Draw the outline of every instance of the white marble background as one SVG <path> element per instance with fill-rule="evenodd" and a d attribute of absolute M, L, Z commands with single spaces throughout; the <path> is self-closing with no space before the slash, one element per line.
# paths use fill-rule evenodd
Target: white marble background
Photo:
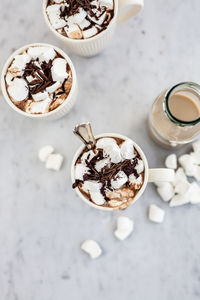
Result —
<path fill-rule="evenodd" d="M 154 185 L 149 185 L 141 200 L 124 212 L 112 213 L 101 212 L 90 208 L 78 199 L 71 187 L 69 171 L 71 159 L 80 142 L 72 133 L 73 126 L 80 121 L 91 120 L 95 133 L 112 131 L 124 134 L 132 138 L 142 146 L 152 167 L 163 166 L 163 160 L 169 151 L 161 149 L 152 142 L 148 136 L 146 128 L 146 117 L 153 100 L 161 90 L 175 83 L 186 80 L 200 82 L 200 4 L 199 0 L 145 0 L 145 10 L 136 18 L 119 27 L 111 45 L 99 56 L 89 59 L 71 56 L 77 70 L 80 88 L 77 104 L 68 116 L 56 122 L 35 122 L 16 115 L 0 97 L 0 107 L 0 230 L 0 300 L 7 300 L 86 300 L 96 299 L 173 300 L 200 299 L 200 206 L 190 206 L 171 209 L 157 197 Z M 14 49 L 31 42 L 48 42 L 60 45 L 47 29 L 42 16 L 41 1 L 30 0 L 26 1 L 1 0 L 0 18 L 1 22 L 0 41 L 1 67 L 5 60 Z M 53 144 L 65 157 L 65 163 L 61 171 L 57 173 L 46 170 L 37 158 L 38 149 L 45 144 Z M 135 232 L 126 242 L 119 242 L 112 236 L 117 215 L 126 215 L 135 219 Z M 80 243 L 87 238 L 97 239 L 103 247 L 103 256 L 92 262 L 80 249 Z M 157 203 L 166 210 L 166 219 L 162 225 L 151 224 L 146 217 L 149 203 Z"/>

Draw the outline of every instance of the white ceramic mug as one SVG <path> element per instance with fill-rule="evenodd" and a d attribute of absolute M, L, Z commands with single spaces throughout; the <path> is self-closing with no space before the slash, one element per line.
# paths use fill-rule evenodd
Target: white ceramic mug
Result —
<path fill-rule="evenodd" d="M 169 182 L 174 180 L 174 170 L 165 168 L 161 168 L 149 169 L 147 160 L 145 155 L 141 148 L 134 142 L 133 143 L 135 148 L 138 152 L 142 159 L 144 163 L 144 181 L 142 186 L 138 193 L 136 195 L 132 203 L 131 204 L 136 202 L 141 196 L 146 188 L 148 182 L 167 181 Z M 99 206 L 88 200 L 88 198 L 83 195 L 80 191 L 78 187 L 75 190 L 79 197 L 90 206 L 94 207 L 94 208 L 106 211 L 118 210 L 120 208 L 116 207 L 109 207 Z M 76 152 L 72 162 L 71 169 L 71 175 L 72 183 L 76 182 L 75 181 L 75 165 L 78 158 L 82 152 L 85 147 L 84 143 Z M 98 138 L 109 137 L 118 138 L 123 140 L 130 139 L 127 137 L 119 134 L 113 133 L 104 133 L 99 135 L 95 136 L 96 140 Z"/>
<path fill-rule="evenodd" d="M 75 69 L 72 62 L 66 53 L 64 52 L 60 49 L 54 46 L 49 44 L 39 43 L 33 43 L 35 44 L 30 44 L 22 47 L 14 52 L 8 59 L 4 65 L 1 76 L 1 91 L 6 101 L 13 110 L 21 115 L 33 119 L 51 120 L 55 120 L 60 118 L 67 114 L 70 111 L 74 104 L 76 100 L 78 91 L 77 82 L 77 78 Z M 33 46 L 51 47 L 53 48 L 66 60 L 70 67 L 72 72 L 72 86 L 69 94 L 66 100 L 54 110 L 50 112 L 43 114 L 31 114 L 23 111 L 16 106 L 11 100 L 7 92 L 5 80 L 5 75 L 7 71 L 8 68 L 16 55 L 21 53 L 25 50 Z"/>
<path fill-rule="evenodd" d="M 93 37 L 86 39 L 81 39 L 77 40 L 75 39 L 71 39 L 62 35 L 55 30 L 51 24 L 48 18 L 46 11 L 48 0 L 43 0 L 43 12 L 45 20 L 49 28 L 63 43 L 71 52 L 81 56 L 87 56 L 85 57 L 93 56 L 97 54 L 103 50 L 107 45 L 110 40 L 113 33 L 117 24 L 119 24 L 125 21 L 139 13 L 139 11 L 143 8 L 144 4 L 144 0 L 114 0 L 114 15 L 107 28 L 103 31 Z M 124 8 L 125 12 L 121 12 Z"/>

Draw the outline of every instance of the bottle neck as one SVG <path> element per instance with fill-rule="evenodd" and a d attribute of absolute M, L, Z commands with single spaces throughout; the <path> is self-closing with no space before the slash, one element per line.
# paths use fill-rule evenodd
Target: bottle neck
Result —
<path fill-rule="evenodd" d="M 190 98 L 195 99 L 195 101 L 199 107 L 199 112 L 200 110 L 200 85 L 197 84 L 192 82 L 183 82 L 174 86 L 170 89 L 166 91 L 163 106 L 164 110 L 168 117 L 172 122 L 177 124 L 177 125 L 182 127 L 189 126 L 193 126 L 200 122 L 200 116 L 194 120 L 189 121 L 185 121 L 178 118 L 173 114 L 172 113 L 170 109 L 170 100 L 172 96 L 178 93 L 186 93 L 190 95 Z"/>

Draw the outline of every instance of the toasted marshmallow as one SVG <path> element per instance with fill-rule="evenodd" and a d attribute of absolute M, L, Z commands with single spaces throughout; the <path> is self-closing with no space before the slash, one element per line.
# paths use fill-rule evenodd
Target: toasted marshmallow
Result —
<path fill-rule="evenodd" d="M 47 169 L 51 169 L 56 171 L 60 170 L 61 167 L 64 159 L 62 155 L 60 154 L 50 154 L 47 159 L 46 163 L 46 167 Z"/>
<path fill-rule="evenodd" d="M 168 182 L 169 183 L 165 182 L 167 183 L 162 187 L 158 187 L 157 190 L 158 193 L 162 199 L 163 200 L 167 202 L 168 201 L 174 196 L 174 189 L 172 184 Z"/>
<path fill-rule="evenodd" d="M 109 158 L 105 158 L 105 159 L 100 160 L 96 162 L 95 167 L 95 169 L 99 172 L 100 172 L 102 168 L 103 168 L 110 163 L 110 159 Z"/>
<path fill-rule="evenodd" d="M 38 155 L 40 161 L 42 162 L 46 162 L 50 154 L 52 154 L 54 152 L 54 148 L 50 145 L 45 145 L 47 146 L 42 147 L 39 152 Z"/>
<path fill-rule="evenodd" d="M 149 207 L 149 219 L 153 222 L 158 223 L 162 223 L 164 221 L 165 211 L 156 205 L 152 204 Z"/>
<path fill-rule="evenodd" d="M 176 169 L 177 167 L 177 159 L 176 154 L 171 154 L 167 156 L 165 162 L 165 164 L 167 168 Z"/>
<path fill-rule="evenodd" d="M 79 180 L 83 180 L 83 175 L 88 173 L 89 169 L 89 167 L 88 169 L 85 165 L 81 164 L 77 164 L 75 167 L 75 179 Z"/>
<path fill-rule="evenodd" d="M 21 78 L 14 78 L 14 79 L 11 84 L 8 88 L 8 92 L 11 98 L 16 102 L 25 100 L 27 97 L 29 92 L 27 84 L 25 80 Z"/>
<path fill-rule="evenodd" d="M 120 149 L 118 145 L 116 144 L 108 144 L 108 145 L 104 147 L 103 152 L 103 153 L 105 157 L 109 157 L 111 160 L 111 162 L 116 163 L 118 163 L 123 160 L 122 159 Z"/>
<path fill-rule="evenodd" d="M 189 200 L 186 196 L 182 195 L 178 195 L 180 194 L 176 195 L 171 199 L 171 200 L 169 204 L 170 207 L 174 207 L 182 205 L 189 203 Z"/>
<path fill-rule="evenodd" d="M 200 152 L 200 140 L 197 140 L 197 141 L 192 144 L 192 145 L 194 152 Z"/>
<path fill-rule="evenodd" d="M 116 140 L 112 138 L 100 138 L 102 139 L 98 139 L 96 143 L 96 148 L 99 149 L 103 149 L 108 145 L 112 144 L 116 144 Z"/>
<path fill-rule="evenodd" d="M 56 91 L 61 85 L 62 84 L 58 81 L 56 82 L 52 85 L 46 88 L 46 90 L 48 93 L 52 93 Z"/>
<path fill-rule="evenodd" d="M 120 148 L 121 154 L 121 156 L 125 159 L 131 159 L 135 157 L 134 150 L 133 142 L 129 139 L 125 140 L 122 144 Z"/>
<path fill-rule="evenodd" d="M 139 174 L 144 171 L 144 162 L 141 160 L 139 158 L 137 164 L 135 168 L 138 174 Z"/>
<path fill-rule="evenodd" d="M 35 102 L 36 101 L 40 101 L 46 99 L 48 96 L 48 94 L 45 90 L 44 92 L 40 92 L 36 94 L 32 94 L 32 96 Z"/>
<path fill-rule="evenodd" d="M 96 192 L 96 193 L 100 192 L 101 186 L 102 188 L 102 183 L 94 181 L 85 181 L 82 187 L 83 190 L 87 192 Z"/>
<path fill-rule="evenodd" d="M 134 222 L 130 219 L 127 217 L 126 217 L 120 216 L 122 217 L 118 217 L 117 222 L 117 228 L 114 232 L 115 236 L 120 240 L 124 240 L 130 235 L 134 228 Z"/>
<path fill-rule="evenodd" d="M 84 39 L 90 38 L 91 37 L 97 34 L 98 32 L 97 28 L 94 26 L 88 29 L 83 31 L 83 35 Z"/>
<path fill-rule="evenodd" d="M 35 102 L 33 102 L 28 105 L 27 104 L 26 111 L 28 113 L 37 114 L 50 112 L 49 111 L 49 106 L 52 100 L 50 98 L 46 98 L 46 99 L 41 101 Z"/>
<path fill-rule="evenodd" d="M 64 28 L 64 29 L 68 37 L 72 39 L 81 39 L 82 37 L 82 33 L 78 25 L 76 24 L 67 24 L 69 25 Z"/>
<path fill-rule="evenodd" d="M 54 59 L 56 55 L 56 53 L 54 49 L 50 47 L 49 48 L 45 48 L 47 49 L 42 53 L 41 54 L 39 57 L 39 61 L 42 62 L 44 61 L 48 63 L 49 61 Z"/>
<path fill-rule="evenodd" d="M 97 205 L 103 205 L 105 202 L 105 200 L 102 194 L 99 192 L 90 191 L 91 200 Z"/>
<path fill-rule="evenodd" d="M 118 189 L 122 186 L 128 181 L 128 177 L 127 176 L 123 171 L 119 171 L 115 176 L 115 178 L 111 179 L 111 185 L 114 189 Z"/>
<path fill-rule="evenodd" d="M 101 255 L 102 251 L 99 245 L 96 241 L 92 240 L 87 240 L 83 242 L 81 246 L 81 249 L 87 253 L 92 259 L 95 259 Z"/>
<path fill-rule="evenodd" d="M 37 59 L 39 57 L 49 49 L 48 47 L 36 46 L 34 47 L 30 47 L 27 52 L 29 56 L 33 59 Z"/>
<path fill-rule="evenodd" d="M 68 74 L 66 69 L 67 67 L 67 63 L 65 59 L 61 58 L 56 58 L 53 62 L 52 69 L 51 67 L 52 77 L 54 81 L 58 81 L 63 82 L 65 78 L 66 80 L 68 76 Z"/>

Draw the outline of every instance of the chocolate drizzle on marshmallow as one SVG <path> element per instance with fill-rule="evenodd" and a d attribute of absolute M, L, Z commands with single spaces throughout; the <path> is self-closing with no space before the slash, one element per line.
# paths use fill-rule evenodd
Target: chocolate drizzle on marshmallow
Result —
<path fill-rule="evenodd" d="M 106 29 L 113 18 L 114 14 L 114 0 L 63 0 L 59 1 L 59 3 L 55 0 L 49 0 L 46 11 L 48 17 L 51 24 L 53 28 L 63 35 L 69 38 L 74 39 L 87 39 L 91 37 L 96 35 Z"/>
<path fill-rule="evenodd" d="M 111 138 L 104 138 L 97 140 L 97 149 L 90 150 L 89 152 L 85 149 L 78 159 L 76 163 L 78 167 L 76 172 L 75 170 L 75 181 L 72 188 L 80 188 L 81 191 L 84 190 L 84 185 L 91 187 L 99 186 L 99 191 L 95 191 L 101 194 L 106 202 L 109 203 L 111 199 L 109 194 L 113 195 L 117 191 L 122 190 L 122 195 L 124 190 L 131 192 L 132 197 L 136 194 L 138 189 L 142 186 L 143 180 L 143 176 L 144 172 L 143 163 L 140 156 L 134 148 L 131 140 L 122 141 L 120 145 L 116 143 L 115 139 Z M 124 156 L 131 156 L 130 160 L 122 156 L 120 161 L 115 163 L 112 160 L 116 158 L 112 155 L 112 151 L 118 151 L 119 149 Z M 89 191 L 90 194 L 92 191 L 93 198 L 95 197 L 94 190 Z M 132 146 L 132 157 L 130 152 Z M 110 150 L 110 155 L 108 154 Z M 116 199 L 119 201 L 121 199 Z"/>
<path fill-rule="evenodd" d="M 48 60 L 50 61 L 48 62 L 43 61 L 40 68 L 32 59 L 29 63 L 27 63 L 25 68 L 23 77 L 24 77 L 25 80 L 27 76 L 32 76 L 34 79 L 30 82 L 27 81 L 30 93 L 32 94 L 36 94 L 42 92 L 48 87 L 54 84 L 55 83 L 52 78 L 51 70 L 52 64 L 52 60 Z"/>

